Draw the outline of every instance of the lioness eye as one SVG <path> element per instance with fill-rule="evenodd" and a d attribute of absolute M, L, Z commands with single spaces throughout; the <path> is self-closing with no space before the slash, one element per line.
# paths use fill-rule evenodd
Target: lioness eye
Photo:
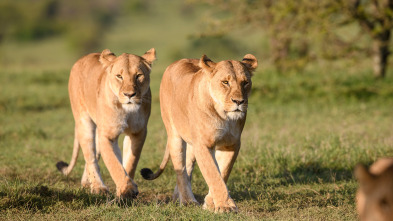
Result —
<path fill-rule="evenodd" d="M 121 80 L 123 79 L 121 75 L 119 74 L 115 76 L 117 77 L 117 78 Z"/>
<path fill-rule="evenodd" d="M 228 85 L 230 83 L 227 81 L 222 81 L 223 84 Z"/>

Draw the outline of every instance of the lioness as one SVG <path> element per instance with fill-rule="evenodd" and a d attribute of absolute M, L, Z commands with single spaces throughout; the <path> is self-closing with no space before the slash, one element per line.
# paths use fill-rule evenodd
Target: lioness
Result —
<path fill-rule="evenodd" d="M 82 186 L 90 188 L 92 193 L 103 193 L 108 192 L 108 188 L 104 185 L 98 164 L 99 158 L 101 154 L 105 164 L 116 185 L 116 196 L 121 197 L 132 197 L 138 194 L 137 186 L 133 181 L 136 168 L 147 133 L 147 123 L 150 115 L 151 107 L 150 74 L 152 62 L 156 59 L 156 53 L 154 47 L 141 56 L 125 53 L 117 57 L 108 48 L 101 53 L 93 53 L 83 57 L 75 63 L 71 71 L 69 82 L 69 93 L 75 124 L 75 134 L 72 158 L 69 166 L 63 162 L 58 162 L 56 166 L 64 175 L 68 175 L 75 165 L 80 147 L 81 146 L 86 164 L 82 178 Z M 123 160 L 118 145 L 118 137 L 122 132 L 126 134 L 123 145 Z"/>
<path fill-rule="evenodd" d="M 227 60 L 215 63 L 203 54 L 202 59 L 182 59 L 170 65 L 166 70 L 163 76 L 160 88 L 161 115 L 166 128 L 168 138 L 164 158 L 159 170 L 154 175 L 151 170 L 146 168 L 141 170 L 142 176 L 146 179 L 155 179 L 161 174 L 170 156 L 172 160 L 177 176 L 177 185 L 174 196 L 179 198 L 181 204 L 197 203 L 191 189 L 191 176 L 195 159 L 209 188 L 209 193 L 205 198 L 204 207 L 218 212 L 237 211 L 237 207 L 229 194 L 226 184 L 240 148 L 240 137 L 245 123 L 249 96 L 251 89 L 251 79 L 252 73 L 257 67 L 257 60 L 252 54 L 247 54 L 242 61 Z"/>
<path fill-rule="evenodd" d="M 384 221 L 393 220 L 393 158 L 382 158 L 375 162 L 368 171 L 363 165 L 358 165 L 355 169 L 355 175 L 359 183 L 359 188 L 356 196 L 357 204 L 357 208 L 360 220 Z"/>

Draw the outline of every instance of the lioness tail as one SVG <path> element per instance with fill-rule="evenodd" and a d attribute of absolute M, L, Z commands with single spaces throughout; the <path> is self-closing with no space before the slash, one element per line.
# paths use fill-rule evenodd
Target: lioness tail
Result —
<path fill-rule="evenodd" d="M 66 162 L 60 161 L 56 164 L 57 169 L 63 174 L 66 176 L 71 172 L 74 167 L 76 163 L 76 161 L 78 157 L 79 149 L 79 145 L 78 141 L 75 136 L 74 140 L 74 144 L 72 156 L 69 166 Z"/>
<path fill-rule="evenodd" d="M 156 173 L 152 173 L 154 172 L 150 169 L 148 168 L 142 168 L 140 172 L 143 178 L 147 180 L 153 180 L 157 178 L 161 175 L 165 168 L 169 160 L 169 149 L 167 144 L 163 160 L 161 163 L 160 167 Z"/>

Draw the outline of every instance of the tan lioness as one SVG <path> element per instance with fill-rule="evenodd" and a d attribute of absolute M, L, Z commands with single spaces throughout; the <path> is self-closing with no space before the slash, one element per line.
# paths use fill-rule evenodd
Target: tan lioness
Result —
<path fill-rule="evenodd" d="M 393 158 L 383 158 L 378 160 L 371 166 L 369 170 L 362 165 L 358 165 L 355 170 L 355 175 L 359 183 L 359 188 L 356 197 L 358 211 L 360 220 L 365 221 L 389 221 L 393 220 Z"/>
<path fill-rule="evenodd" d="M 63 174 L 68 175 L 75 165 L 79 150 L 79 146 L 81 146 L 86 164 L 82 179 L 82 186 L 90 188 L 92 193 L 101 193 L 109 191 L 102 180 L 98 163 L 101 154 L 105 164 L 116 185 L 116 196 L 121 197 L 132 197 L 138 194 L 137 186 L 133 181 L 136 168 L 147 133 L 147 123 L 150 115 L 151 107 L 150 74 L 152 62 L 156 59 L 155 49 L 151 49 L 141 56 L 125 53 L 117 57 L 110 50 L 106 49 L 101 53 L 93 53 L 83 57 L 75 63 L 71 71 L 69 82 L 69 94 L 75 122 L 75 133 L 73 153 L 70 165 L 63 162 L 58 162 L 57 167 Z M 123 145 L 123 160 L 118 145 L 118 136 L 124 132 L 126 136 Z"/>
<path fill-rule="evenodd" d="M 240 138 L 245 123 L 249 96 L 251 89 L 251 79 L 252 73 L 257 67 L 257 60 L 253 55 L 247 54 L 242 61 L 227 60 L 215 63 L 204 55 L 201 59 L 182 59 L 170 65 L 166 70 L 163 76 L 160 89 L 161 114 L 168 136 L 164 160 L 161 164 L 159 171 L 154 174 L 151 170 L 146 168 L 141 171 L 142 176 L 147 179 L 155 179 L 161 174 L 170 156 L 177 175 L 177 185 L 174 196 L 179 198 L 181 204 L 197 203 L 192 192 L 190 183 L 194 162 L 196 161 L 209 188 L 209 192 L 205 199 L 204 207 L 219 212 L 237 211 L 237 207 L 229 194 L 226 184 L 240 148 Z"/>

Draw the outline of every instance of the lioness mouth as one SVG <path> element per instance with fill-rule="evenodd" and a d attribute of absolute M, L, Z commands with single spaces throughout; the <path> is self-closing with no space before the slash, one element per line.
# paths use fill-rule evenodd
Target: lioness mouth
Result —
<path fill-rule="evenodd" d="M 124 103 L 128 105 L 132 104 L 137 105 L 141 105 L 141 102 L 133 101 L 135 102 L 131 101 L 126 102 L 128 103 Z"/>

